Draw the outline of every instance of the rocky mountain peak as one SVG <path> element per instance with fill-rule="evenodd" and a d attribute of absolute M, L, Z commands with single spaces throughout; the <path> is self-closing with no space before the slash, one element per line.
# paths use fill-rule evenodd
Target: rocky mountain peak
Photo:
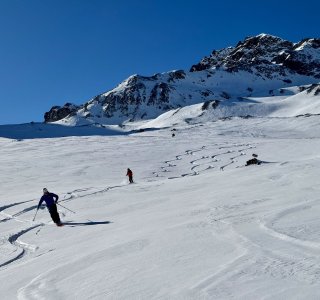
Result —
<path fill-rule="evenodd" d="M 71 124 L 90 124 L 94 123 L 111 124 L 117 124 L 130 120 L 147 119 L 154 118 L 166 111 L 188 105 L 205 102 L 219 101 L 252 95 L 257 90 L 268 95 L 275 89 L 280 89 L 289 85 L 297 85 L 317 83 L 320 78 L 320 39 L 314 38 L 306 38 L 296 44 L 270 34 L 260 34 L 256 36 L 246 38 L 235 46 L 213 51 L 209 56 L 203 58 L 199 63 L 192 66 L 190 71 L 176 70 L 150 76 L 132 75 L 112 90 L 97 96 L 82 105 L 73 105 L 69 103 L 61 107 L 54 106 L 49 112 L 45 113 L 45 122 L 53 122 L 62 120 L 62 123 Z"/>
<path fill-rule="evenodd" d="M 228 48 L 228 51 L 213 51 L 211 55 L 202 59 L 198 64 L 192 66 L 190 70 L 192 72 L 223 67 L 230 72 L 236 72 L 240 70 L 244 70 L 250 72 L 255 72 L 258 76 L 262 74 L 271 79 L 275 73 L 284 75 L 289 72 L 320 78 L 320 59 L 319 50 L 320 39 L 305 39 L 296 44 L 278 37 L 266 34 L 260 34 L 253 37 L 248 37 L 238 43 L 235 48 Z M 314 51 L 310 54 L 310 49 Z"/>
<path fill-rule="evenodd" d="M 289 41 L 283 39 L 279 37 L 267 34 L 258 34 L 260 35 L 245 38 L 244 41 L 240 41 L 237 45 L 236 47 L 240 47 L 241 46 L 246 48 L 251 49 L 259 47 L 265 47 L 269 48 L 280 47 L 286 48 L 284 47 L 292 47 L 293 43 Z"/>

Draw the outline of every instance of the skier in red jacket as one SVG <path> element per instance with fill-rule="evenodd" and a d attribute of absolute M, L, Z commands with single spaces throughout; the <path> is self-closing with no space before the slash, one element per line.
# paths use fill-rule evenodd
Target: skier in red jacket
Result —
<path fill-rule="evenodd" d="M 133 183 L 133 174 L 131 170 L 130 169 L 129 167 L 127 170 L 127 172 L 126 176 L 130 177 L 129 178 L 129 183 Z"/>

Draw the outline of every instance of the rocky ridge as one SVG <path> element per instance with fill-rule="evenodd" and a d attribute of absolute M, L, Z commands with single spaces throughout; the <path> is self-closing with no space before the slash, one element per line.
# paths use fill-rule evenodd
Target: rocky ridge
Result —
<path fill-rule="evenodd" d="M 266 96 L 274 93 L 284 87 L 298 85 L 315 84 L 320 82 L 320 39 L 311 38 L 295 43 L 267 34 L 246 38 L 234 47 L 230 47 L 220 50 L 214 50 L 208 57 L 204 57 L 200 62 L 192 66 L 189 71 L 177 70 L 149 76 L 132 75 L 112 90 L 97 96 L 82 105 L 76 105 L 68 103 L 61 107 L 57 106 L 52 107 L 50 111 L 45 113 L 45 122 L 59 122 L 67 125 L 100 124 L 119 124 L 127 121 L 154 118 L 166 111 L 193 104 L 211 101 L 220 102 L 248 96 Z"/>

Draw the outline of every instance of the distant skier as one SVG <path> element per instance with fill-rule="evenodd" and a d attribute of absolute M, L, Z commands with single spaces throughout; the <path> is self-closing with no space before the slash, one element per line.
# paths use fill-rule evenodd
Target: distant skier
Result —
<path fill-rule="evenodd" d="M 127 170 L 127 172 L 126 177 L 127 175 L 129 179 L 129 183 L 133 183 L 133 173 L 130 169 L 129 167 Z"/>
<path fill-rule="evenodd" d="M 56 203 L 57 203 L 59 198 L 57 194 L 51 193 L 46 189 L 48 188 L 44 188 L 43 191 L 43 195 L 40 200 L 38 205 L 37 210 L 39 209 L 43 201 L 47 202 L 46 203 L 47 208 L 54 223 L 58 226 L 63 226 L 60 219 L 59 212 L 58 214 Z"/>

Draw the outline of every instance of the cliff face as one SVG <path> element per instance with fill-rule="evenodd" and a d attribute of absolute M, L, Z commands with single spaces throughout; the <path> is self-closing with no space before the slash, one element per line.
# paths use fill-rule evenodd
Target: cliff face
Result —
<path fill-rule="evenodd" d="M 297 43 L 293 43 L 271 35 L 261 34 L 254 37 L 249 37 L 235 46 L 213 51 L 210 56 L 205 57 L 188 71 L 179 70 L 155 75 L 149 77 L 133 75 L 112 90 L 97 96 L 82 105 L 75 105 L 68 103 L 61 107 L 52 107 L 50 111 L 45 114 L 45 122 L 52 122 L 59 121 L 66 124 L 75 125 L 98 123 L 105 124 L 117 124 L 130 120 L 148 119 L 153 118 L 168 110 L 206 101 L 221 101 L 235 97 L 240 97 L 254 95 L 269 95 L 273 90 L 292 85 L 298 85 L 316 83 L 320 81 L 320 39 L 305 39 Z"/>
<path fill-rule="evenodd" d="M 79 106 L 74 105 L 70 103 L 67 103 L 63 106 L 53 106 L 50 110 L 50 111 L 45 113 L 44 116 L 45 121 L 48 122 L 52 122 L 60 120 L 74 113 L 79 109 Z"/>
<path fill-rule="evenodd" d="M 270 35 L 262 34 L 257 36 L 247 38 L 243 41 L 239 42 L 235 48 L 232 47 L 218 51 L 213 51 L 209 57 L 205 57 L 197 64 L 191 67 L 190 72 L 205 70 L 220 67 L 224 67 L 227 71 L 232 72 L 243 70 L 254 73 L 258 76 L 265 76 L 270 79 L 278 74 L 283 75 L 297 74 L 311 76 L 320 79 L 320 39 L 305 39 L 296 44 Z"/>

